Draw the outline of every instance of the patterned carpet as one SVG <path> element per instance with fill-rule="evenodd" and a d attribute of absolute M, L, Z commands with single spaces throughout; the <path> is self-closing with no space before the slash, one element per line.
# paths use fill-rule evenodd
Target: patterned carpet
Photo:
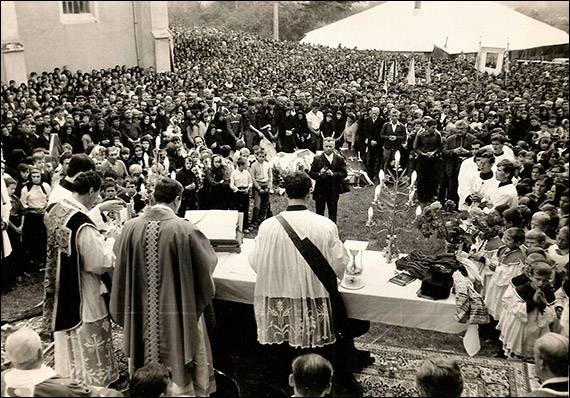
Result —
<path fill-rule="evenodd" d="M 521 396 L 530 391 L 530 379 L 532 375 L 527 364 L 523 362 L 481 357 L 471 357 L 458 354 L 380 345 L 357 343 L 357 348 L 370 350 L 375 358 L 375 363 L 356 375 L 357 380 L 361 383 L 365 396 L 380 396 L 391 397 L 420 396 L 415 387 L 415 374 L 416 370 L 424 359 L 430 357 L 437 357 L 453 359 L 457 361 L 462 371 L 464 379 L 464 386 L 463 397 L 498 397 Z"/>

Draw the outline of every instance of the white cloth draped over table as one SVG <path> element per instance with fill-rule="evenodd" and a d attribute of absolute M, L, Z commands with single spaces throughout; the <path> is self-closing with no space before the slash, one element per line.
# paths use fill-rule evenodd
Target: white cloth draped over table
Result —
<path fill-rule="evenodd" d="M 344 300 L 349 317 L 357 319 L 366 320 L 388 324 L 455 334 L 463 332 L 467 329 L 467 325 L 459 323 L 455 320 L 456 302 L 453 293 L 448 299 L 435 301 L 417 297 L 416 292 L 420 289 L 421 281 L 417 280 L 403 287 L 387 282 L 394 274 L 395 264 L 387 264 L 381 253 L 377 251 L 365 251 L 363 258 L 363 277 L 366 281 L 366 286 L 359 290 L 347 290 L 339 288 Z M 216 295 L 218 299 L 248 304 L 252 304 L 254 300 L 254 294 L 256 274 L 249 264 L 248 258 L 253 248 L 255 242 L 251 239 L 244 239 L 241 253 L 216 253 L 218 257 L 218 264 L 214 273 L 214 280 L 216 284 Z"/>

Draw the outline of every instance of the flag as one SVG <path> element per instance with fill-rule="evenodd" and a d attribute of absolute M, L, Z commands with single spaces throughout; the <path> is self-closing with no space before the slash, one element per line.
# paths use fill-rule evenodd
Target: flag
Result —
<path fill-rule="evenodd" d="M 378 79 L 379 82 L 383 81 L 385 76 L 385 62 L 383 59 L 380 64 L 379 74 Z"/>
<path fill-rule="evenodd" d="M 415 62 L 413 57 L 410 62 L 410 64 L 407 76 L 407 81 L 408 85 L 416 85 L 415 66 Z"/>
<path fill-rule="evenodd" d="M 395 61 L 393 61 L 390 67 L 387 77 L 386 81 L 387 80 L 391 82 L 395 80 L 396 75 L 395 74 Z"/>
<path fill-rule="evenodd" d="M 426 84 L 431 84 L 431 59 L 429 59 L 428 62 L 428 64 L 426 68 Z"/>
<path fill-rule="evenodd" d="M 61 142 L 57 133 L 52 133 L 50 134 L 49 155 L 52 157 L 58 162 L 59 162 L 59 158 L 63 150 Z"/>

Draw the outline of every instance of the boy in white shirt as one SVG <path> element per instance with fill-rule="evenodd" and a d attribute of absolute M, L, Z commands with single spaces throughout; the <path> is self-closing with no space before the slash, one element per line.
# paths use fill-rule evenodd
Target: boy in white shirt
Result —
<path fill-rule="evenodd" d="M 248 215 L 249 211 L 249 194 L 253 185 L 253 181 L 250 173 L 247 169 L 246 159 L 241 158 L 237 160 L 238 168 L 231 173 L 230 180 L 230 187 L 234 193 L 234 209 L 243 213 L 243 228 L 245 233 L 250 233 L 249 224 L 249 219 Z"/>

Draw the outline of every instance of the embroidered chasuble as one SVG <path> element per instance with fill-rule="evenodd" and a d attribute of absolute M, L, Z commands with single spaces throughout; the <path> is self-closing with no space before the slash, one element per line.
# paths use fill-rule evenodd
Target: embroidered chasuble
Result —
<path fill-rule="evenodd" d="M 215 391 L 215 386 L 211 350 L 203 315 L 205 309 L 214 298 L 214 284 L 212 275 L 218 259 L 207 238 L 190 222 L 177 216 L 169 207 L 157 205 L 146 210 L 144 214 L 126 223 L 115 245 L 117 262 L 113 276 L 113 286 L 110 305 L 111 315 L 116 322 L 124 327 L 124 352 L 129 357 L 133 371 L 151 362 L 159 362 L 171 368 L 176 390 L 187 395 L 205 396 Z"/>
<path fill-rule="evenodd" d="M 108 250 L 104 251 L 104 238 L 95 228 L 93 223 L 86 213 L 87 209 L 72 199 L 66 199 L 51 208 L 45 217 L 48 239 L 48 247 L 44 285 L 44 329 L 54 333 L 55 349 L 55 368 L 60 377 L 67 377 L 87 385 L 106 387 L 118 378 L 118 365 L 115 358 L 112 341 L 111 326 L 104 298 L 101 294 L 104 290 L 100 275 L 112 269 L 114 255 Z"/>

